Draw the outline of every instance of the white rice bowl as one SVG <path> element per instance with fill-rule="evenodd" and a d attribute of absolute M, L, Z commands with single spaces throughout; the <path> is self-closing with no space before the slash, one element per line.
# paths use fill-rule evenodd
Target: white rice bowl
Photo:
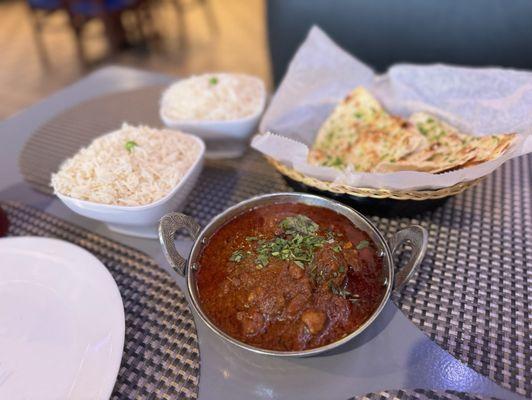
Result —
<path fill-rule="evenodd" d="M 258 78 L 243 74 L 219 73 L 211 73 L 190 77 L 176 82 L 166 89 L 162 96 L 160 111 L 163 120 L 176 121 L 226 121 L 246 118 L 260 113 L 264 105 L 265 90 L 264 83 Z"/>
<path fill-rule="evenodd" d="M 145 126 L 136 127 L 125 124 L 120 129 L 97 138 L 87 147 L 80 149 L 77 154 L 63 162 L 57 173 L 52 174 L 51 183 L 55 193 L 73 198 L 101 204 L 124 206 L 138 206 L 150 204 L 162 198 L 172 191 L 198 159 L 202 150 L 199 142 L 195 137 L 178 131 L 153 129 Z"/>

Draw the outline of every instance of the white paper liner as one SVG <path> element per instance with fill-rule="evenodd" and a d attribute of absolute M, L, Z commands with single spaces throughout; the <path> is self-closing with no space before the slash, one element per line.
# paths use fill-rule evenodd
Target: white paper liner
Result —
<path fill-rule="evenodd" d="M 399 190 L 430 189 L 449 187 L 461 182 L 474 180 L 490 173 L 509 159 L 532 152 L 532 73 L 500 68 L 472 68 L 448 66 L 439 64 L 423 66 L 404 64 L 392 66 L 385 75 L 377 76 L 372 69 L 340 48 L 319 28 L 313 27 L 293 58 L 286 74 L 263 117 L 259 129 L 261 133 L 253 138 L 252 147 L 310 177 L 356 187 L 382 188 Z M 406 117 L 419 110 L 432 113 L 467 133 L 474 135 L 515 132 L 521 134 L 512 148 L 499 158 L 476 166 L 440 174 L 409 171 L 386 173 L 357 173 L 350 170 L 340 171 L 334 168 L 311 165 L 307 163 L 308 150 L 322 124 L 338 103 L 356 86 L 364 86 L 373 93 L 389 112 Z"/>

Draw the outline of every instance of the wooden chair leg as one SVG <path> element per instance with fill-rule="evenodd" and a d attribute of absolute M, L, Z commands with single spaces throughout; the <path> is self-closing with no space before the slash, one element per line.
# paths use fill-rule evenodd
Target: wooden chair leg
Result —
<path fill-rule="evenodd" d="M 145 3 L 137 7 L 133 11 L 135 15 L 136 23 L 141 34 L 141 39 L 145 42 L 152 40 L 158 41 L 160 38 L 154 22 L 149 4 Z"/>
<path fill-rule="evenodd" d="M 185 11 L 183 6 L 179 0 L 173 0 L 173 4 L 176 10 L 177 17 L 178 21 L 178 38 L 179 44 L 182 48 L 186 47 L 188 41 L 187 34 L 185 16 Z"/>
<path fill-rule="evenodd" d="M 112 52 L 116 52 L 128 46 L 126 32 L 123 26 L 121 18 L 123 13 L 119 12 L 120 13 L 106 13 L 100 16 L 100 20 L 101 19 L 104 25 L 106 36 L 110 46 Z"/>
<path fill-rule="evenodd" d="M 82 66 L 84 67 L 88 66 L 88 60 L 87 60 L 83 46 L 81 29 L 77 29 L 74 33 L 75 33 L 75 37 L 76 49 L 78 56 L 78 58 Z"/>
<path fill-rule="evenodd" d="M 69 19 L 70 25 L 74 34 L 74 36 L 78 58 L 82 66 L 87 68 L 88 64 L 85 54 L 82 41 L 82 32 L 83 22 L 78 20 L 75 16 L 69 14 Z"/>
<path fill-rule="evenodd" d="M 212 3 L 208 0 L 199 0 L 203 9 L 203 11 L 211 32 L 211 34 L 215 34 L 219 32 L 219 29 L 216 17 L 212 8 Z"/>
<path fill-rule="evenodd" d="M 33 31 L 34 39 L 41 64 L 47 70 L 50 66 L 49 60 L 45 46 L 45 45 L 42 39 L 42 21 L 38 15 L 36 11 L 32 11 L 31 14 L 32 29 Z"/>
<path fill-rule="evenodd" d="M 150 35 L 150 33 L 145 31 L 145 27 L 143 23 L 142 13 L 140 9 L 138 8 L 133 10 L 132 9 L 133 18 L 135 22 L 135 26 L 137 33 L 138 31 L 140 41 L 144 43 L 148 40 L 147 39 Z"/>
<path fill-rule="evenodd" d="M 154 21 L 152 13 L 151 4 L 149 3 L 145 3 L 139 9 L 141 17 L 144 17 L 143 24 L 144 22 L 148 29 L 148 37 L 151 39 L 160 40 L 161 37 Z"/>

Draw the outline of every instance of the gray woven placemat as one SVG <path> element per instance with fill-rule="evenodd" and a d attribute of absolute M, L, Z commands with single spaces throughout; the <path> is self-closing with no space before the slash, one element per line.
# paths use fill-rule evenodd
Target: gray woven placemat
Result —
<path fill-rule="evenodd" d="M 393 295 L 393 299 L 408 317 L 443 348 L 478 372 L 507 388 L 528 397 L 532 397 L 532 333 L 531 329 L 532 299 L 532 196 L 531 186 L 532 154 L 512 160 L 505 164 L 478 186 L 450 199 L 444 206 L 417 219 L 398 219 L 372 218 L 378 227 L 389 234 L 411 223 L 419 223 L 429 231 L 429 242 L 427 254 L 418 274 L 401 292 Z"/>
<path fill-rule="evenodd" d="M 532 396 L 532 348 L 530 326 L 532 268 L 527 269 L 532 263 L 532 239 L 531 155 L 507 163 L 478 186 L 450 199 L 443 207 L 415 218 L 391 219 L 373 217 L 374 221 L 384 233 L 391 235 L 399 228 L 414 223 L 424 225 L 429 231 L 429 250 L 419 273 L 393 300 L 411 320 L 445 350 L 483 375 L 522 395 Z M 160 88 L 148 89 L 116 94 L 84 103 L 56 117 L 36 132 L 21 154 L 20 165 L 26 180 L 37 189 L 51 193 L 48 183 L 50 174 L 57 169 L 59 163 L 97 135 L 117 127 L 123 121 L 149 122 L 157 119 L 156 109 Z M 279 175 L 256 152 L 250 152 L 240 160 L 208 161 L 198 183 L 190 196 L 184 211 L 203 225 L 226 207 L 257 194 L 290 190 Z M 117 112 L 107 112 L 111 104 L 123 104 Z"/>
<path fill-rule="evenodd" d="M 424 389 L 405 389 L 403 390 L 387 390 L 354 397 L 348 400 L 498 400 L 493 397 L 486 397 L 481 395 L 449 390 L 445 391 L 436 391 Z"/>
<path fill-rule="evenodd" d="M 126 325 L 124 348 L 121 365 L 111 399 L 197 399 L 200 370 L 200 358 L 196 330 L 193 318 L 184 295 L 169 275 L 150 258 L 141 252 L 95 234 L 28 206 L 16 203 L 0 203 L 1 207 L 7 212 L 10 225 L 8 234 L 12 236 L 41 236 L 59 238 L 76 244 L 86 249 L 96 256 L 107 268 L 112 275 L 120 291 L 124 307 Z"/>

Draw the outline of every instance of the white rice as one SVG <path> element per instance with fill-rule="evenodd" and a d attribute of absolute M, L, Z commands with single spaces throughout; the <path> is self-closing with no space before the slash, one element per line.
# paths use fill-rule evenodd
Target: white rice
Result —
<path fill-rule="evenodd" d="M 74 198 L 104 204 L 126 206 L 136 206 L 150 204 L 164 197 L 176 186 L 198 158 L 201 150 L 200 144 L 194 137 L 177 131 L 153 129 L 145 126 L 136 127 L 124 124 L 121 129 L 95 139 L 91 144 L 63 163 L 58 172 L 52 175 L 51 184 L 55 192 Z"/>
<path fill-rule="evenodd" d="M 178 81 L 170 86 L 163 94 L 161 101 L 161 115 L 172 121 L 199 120 L 231 120 L 243 118 L 259 112 L 263 104 L 265 90 L 263 82 L 258 78 L 242 74 L 212 73 L 192 77 Z"/>

